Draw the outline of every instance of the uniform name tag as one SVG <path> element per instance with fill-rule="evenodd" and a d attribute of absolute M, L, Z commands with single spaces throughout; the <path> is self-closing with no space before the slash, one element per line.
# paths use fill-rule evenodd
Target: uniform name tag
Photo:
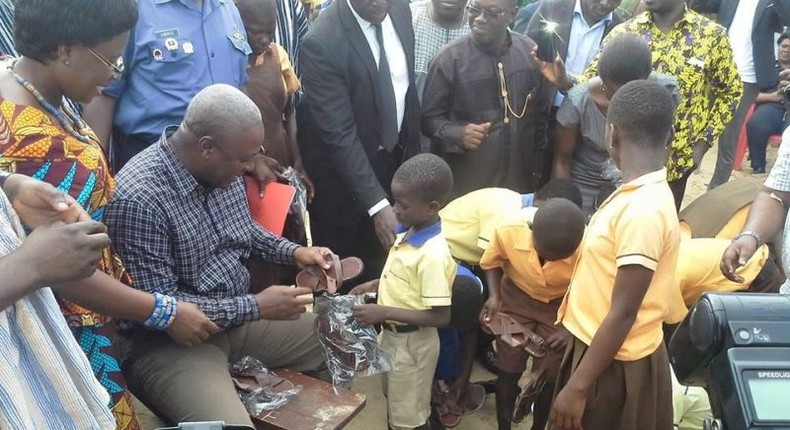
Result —
<path fill-rule="evenodd" d="M 167 29 L 163 30 L 155 31 L 155 35 L 158 39 L 177 38 L 179 37 L 179 30 L 176 28 L 172 29 Z"/>

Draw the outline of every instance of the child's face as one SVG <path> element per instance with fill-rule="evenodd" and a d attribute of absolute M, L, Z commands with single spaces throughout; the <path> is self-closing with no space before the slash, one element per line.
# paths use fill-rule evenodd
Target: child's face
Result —
<path fill-rule="evenodd" d="M 267 2 L 261 2 L 261 8 L 254 11 L 241 11 L 241 15 L 247 34 L 247 39 L 255 55 L 263 53 L 274 39 L 274 35 L 276 28 L 276 9 L 273 7 L 268 7 Z"/>
<path fill-rule="evenodd" d="M 394 210 L 398 222 L 406 227 L 421 226 L 431 221 L 437 216 L 439 204 L 435 201 L 427 203 L 418 198 L 411 193 L 403 186 L 397 182 L 393 182 L 392 187 L 392 193 L 395 201 Z"/>

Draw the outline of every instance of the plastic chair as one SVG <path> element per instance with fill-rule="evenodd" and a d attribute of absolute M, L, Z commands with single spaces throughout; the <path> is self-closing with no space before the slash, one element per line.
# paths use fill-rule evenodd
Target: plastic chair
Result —
<path fill-rule="evenodd" d="M 740 131 L 736 152 L 733 160 L 732 171 L 740 171 L 748 149 L 747 124 L 753 113 L 757 105 L 752 104 L 746 115 Z"/>
<path fill-rule="evenodd" d="M 740 131 L 736 152 L 734 157 L 732 171 L 740 171 L 744 160 L 748 151 L 748 141 L 747 124 L 756 109 L 756 104 L 752 104 L 746 115 Z M 774 135 L 769 137 L 768 144 L 773 146 L 778 147 L 781 142 L 781 135 Z"/>

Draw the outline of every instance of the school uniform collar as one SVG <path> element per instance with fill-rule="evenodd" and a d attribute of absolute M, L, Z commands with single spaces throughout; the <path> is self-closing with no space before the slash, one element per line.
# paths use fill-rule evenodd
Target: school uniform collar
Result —
<path fill-rule="evenodd" d="M 662 169 L 652 172 L 646 174 L 636 178 L 622 185 L 614 192 L 599 206 L 599 210 L 616 196 L 624 192 L 632 191 L 646 185 L 655 183 L 666 182 L 667 174 L 667 168 L 662 168 Z"/>
<path fill-rule="evenodd" d="M 522 209 L 525 208 L 533 206 L 534 202 L 534 193 L 529 193 L 527 194 L 522 194 Z"/>
<path fill-rule="evenodd" d="M 474 281 L 477 285 L 481 294 L 484 292 L 484 288 L 482 282 L 479 277 L 477 277 L 469 268 L 459 263 L 455 266 L 457 267 L 456 273 L 456 277 L 465 277 L 470 279 Z"/>
<path fill-rule="evenodd" d="M 420 230 L 414 232 L 403 240 L 407 243 L 417 248 L 418 248 L 425 244 L 430 239 L 441 233 L 441 221 L 437 221 L 437 222 Z M 406 233 L 409 228 L 400 224 L 396 228 L 396 233 L 399 234 Z"/>
<path fill-rule="evenodd" d="M 514 249 L 521 251 L 532 251 L 533 249 L 532 234 L 533 236 L 532 223 L 530 222 L 525 222 L 524 228 L 518 233 L 518 236 L 514 244 Z"/>

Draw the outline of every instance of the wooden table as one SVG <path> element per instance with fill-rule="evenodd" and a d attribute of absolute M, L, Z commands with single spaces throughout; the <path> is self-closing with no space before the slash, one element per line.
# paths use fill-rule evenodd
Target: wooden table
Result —
<path fill-rule="evenodd" d="M 362 394 L 349 391 L 342 391 L 337 396 L 334 392 L 331 384 L 287 369 L 274 369 L 275 373 L 296 385 L 302 385 L 302 390 L 284 406 L 268 414 L 261 420 L 255 420 L 256 428 L 260 430 L 336 430 L 341 429 L 351 421 L 364 407 L 366 403 L 366 397 Z"/>

